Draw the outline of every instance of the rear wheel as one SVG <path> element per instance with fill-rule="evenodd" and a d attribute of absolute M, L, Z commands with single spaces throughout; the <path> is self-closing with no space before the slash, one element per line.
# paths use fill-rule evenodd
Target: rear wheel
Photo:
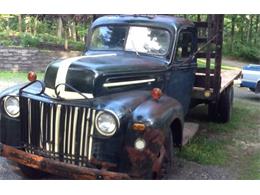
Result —
<path fill-rule="evenodd" d="M 44 172 L 43 172 L 39 170 L 33 168 L 20 164 L 18 165 L 21 171 L 24 175 L 30 179 L 41 179 L 47 176 L 49 174 Z"/>
<path fill-rule="evenodd" d="M 211 121 L 219 122 L 224 123 L 229 122 L 229 121 L 231 118 L 232 109 L 233 101 L 233 93 L 234 93 L 233 89 L 233 85 L 232 85 L 226 89 L 226 90 L 222 92 L 218 101 L 219 102 L 214 103 L 210 103 L 208 106 L 208 115 Z"/>
<path fill-rule="evenodd" d="M 219 113 L 219 118 L 220 122 L 225 123 L 230 121 L 231 117 L 233 102 L 233 86 L 230 86 L 222 93 L 220 98 Z"/>

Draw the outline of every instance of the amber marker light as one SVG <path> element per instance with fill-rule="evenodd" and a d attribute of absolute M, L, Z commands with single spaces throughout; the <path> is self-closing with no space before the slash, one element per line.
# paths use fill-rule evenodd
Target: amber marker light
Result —
<path fill-rule="evenodd" d="M 133 129 L 133 130 L 142 132 L 145 131 L 145 125 L 141 123 L 134 123 L 132 127 Z"/>
<path fill-rule="evenodd" d="M 155 100 L 159 100 L 161 98 L 162 94 L 162 93 L 161 89 L 157 88 L 153 88 L 151 94 L 153 99 Z"/>
<path fill-rule="evenodd" d="M 31 80 L 31 82 L 36 80 L 37 78 L 37 74 L 35 72 L 32 71 L 28 72 L 28 73 L 27 77 L 30 82 Z"/>

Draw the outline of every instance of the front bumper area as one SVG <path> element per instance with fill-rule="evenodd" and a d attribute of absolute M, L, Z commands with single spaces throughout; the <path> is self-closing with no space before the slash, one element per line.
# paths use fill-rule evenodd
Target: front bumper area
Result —
<path fill-rule="evenodd" d="M 130 179 L 130 176 L 128 174 L 113 172 L 105 170 L 100 169 L 102 170 L 92 168 L 82 167 L 53 160 L 36 155 L 27 153 L 23 151 L 7 145 L 0 143 L 0 156 L 2 156 L 8 159 L 16 162 L 20 164 L 46 172 L 56 175 L 73 179 Z"/>

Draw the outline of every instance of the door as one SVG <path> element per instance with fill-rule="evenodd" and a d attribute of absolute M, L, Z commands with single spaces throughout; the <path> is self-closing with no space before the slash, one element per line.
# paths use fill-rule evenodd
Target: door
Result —
<path fill-rule="evenodd" d="M 176 47 L 170 75 L 169 80 L 167 87 L 167 94 L 172 97 L 178 100 L 182 104 L 184 111 L 185 116 L 188 111 L 191 98 L 192 90 L 194 83 L 197 64 L 195 59 L 191 59 L 193 54 L 196 49 L 197 42 L 196 35 L 196 30 L 193 28 L 187 28 L 181 30 L 178 35 L 178 39 Z"/>

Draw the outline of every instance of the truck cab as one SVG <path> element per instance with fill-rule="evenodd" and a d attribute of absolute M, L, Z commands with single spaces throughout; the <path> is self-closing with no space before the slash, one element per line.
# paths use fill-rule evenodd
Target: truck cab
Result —
<path fill-rule="evenodd" d="M 197 63 L 193 55 L 197 48 L 197 31 L 194 24 L 186 19 L 168 16 L 123 16 L 117 15 L 98 18 L 92 25 L 89 34 L 85 51 L 82 56 L 58 60 L 48 65 L 43 81 L 36 80 L 34 73 L 30 73 L 31 82 L 10 88 L 0 93 L 0 154 L 18 163 L 25 174 L 36 175 L 41 171 L 77 179 L 92 179 L 101 178 L 105 179 L 156 178 L 165 176 L 171 168 L 174 147 L 181 147 L 184 118 L 190 106 L 192 91 L 194 85 Z"/>

